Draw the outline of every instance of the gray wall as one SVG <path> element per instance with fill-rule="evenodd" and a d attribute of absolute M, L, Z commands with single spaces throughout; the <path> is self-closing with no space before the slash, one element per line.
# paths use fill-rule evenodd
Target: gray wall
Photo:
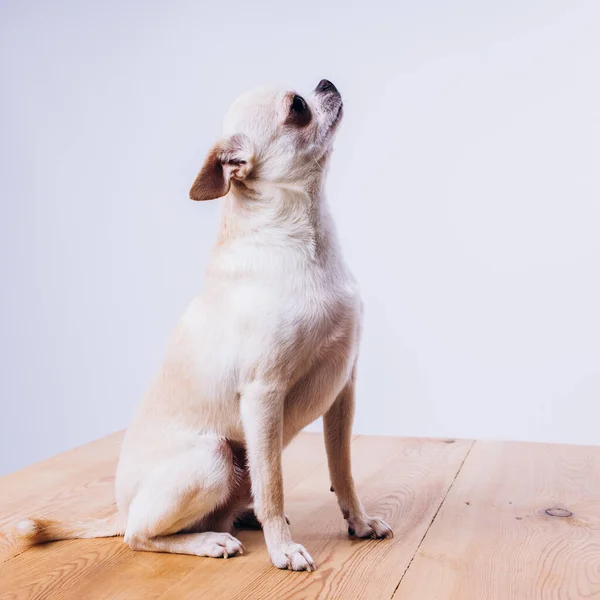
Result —
<path fill-rule="evenodd" d="M 188 189 L 219 128 L 223 113 L 236 94 L 260 83 L 282 83 L 307 92 L 324 76 L 334 80 L 345 96 L 347 111 L 329 181 L 330 198 L 349 261 L 363 287 L 368 312 L 360 368 L 358 433 L 507 438 L 599 444 L 600 352 L 600 185 L 599 2 L 566 0 L 483 2 L 473 0 L 349 3 L 207 2 L 59 2 L 3 2 L 0 8 L 0 68 L 1 282 L 0 473 L 9 471 L 125 426 L 162 354 L 166 338 L 182 310 L 201 285 L 208 252 L 216 234 L 218 203 L 195 204 L 187 200 Z"/>

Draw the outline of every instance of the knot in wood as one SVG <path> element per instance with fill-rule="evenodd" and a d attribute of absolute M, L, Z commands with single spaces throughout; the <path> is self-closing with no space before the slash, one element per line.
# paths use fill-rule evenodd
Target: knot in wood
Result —
<path fill-rule="evenodd" d="M 565 509 L 559 508 L 549 508 L 545 510 L 546 514 L 553 517 L 567 518 L 572 516 L 572 512 L 569 511 Z"/>

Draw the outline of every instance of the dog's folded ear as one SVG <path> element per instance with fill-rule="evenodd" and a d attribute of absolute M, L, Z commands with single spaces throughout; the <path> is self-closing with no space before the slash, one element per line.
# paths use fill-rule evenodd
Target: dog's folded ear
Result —
<path fill-rule="evenodd" d="M 252 170 L 254 154 L 250 140 L 246 135 L 237 134 L 219 142 L 212 148 L 207 157 L 190 190 L 190 199 L 198 201 L 215 199 L 225 196 L 229 191 L 232 179 L 242 180 L 246 178 Z"/>

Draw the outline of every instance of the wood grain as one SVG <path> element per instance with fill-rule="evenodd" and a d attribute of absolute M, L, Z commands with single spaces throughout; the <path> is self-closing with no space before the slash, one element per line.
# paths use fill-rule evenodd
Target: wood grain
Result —
<path fill-rule="evenodd" d="M 326 463 L 286 495 L 286 510 L 290 516 L 295 541 L 305 545 L 317 563 L 318 570 L 314 573 L 293 573 L 278 570 L 270 565 L 262 534 L 240 535 L 248 550 L 247 555 L 228 561 L 204 561 L 162 596 L 159 600 L 199 599 L 209 597 L 213 600 L 274 600 L 322 598 L 334 600 L 390 598 L 472 444 L 464 441 L 448 444 L 441 441 L 360 436 L 353 441 L 354 472 L 359 491 L 368 512 L 381 516 L 392 525 L 395 531 L 395 539 L 378 541 L 350 539 L 334 496 L 329 490 L 330 485 Z"/>
<path fill-rule="evenodd" d="M 394 597 L 398 600 L 578 600 L 600 599 L 600 448 L 520 443 L 477 442 L 464 465 L 445 502 Z"/>
<path fill-rule="evenodd" d="M 0 600 L 101 600 L 195 600 L 386 599 L 407 600 L 600 600 L 600 448 L 511 443 L 426 440 L 358 436 L 353 439 L 354 471 L 359 491 L 369 512 L 384 517 L 396 530 L 393 541 L 361 541 L 349 539 L 329 482 L 322 435 L 302 434 L 284 454 L 286 506 L 296 541 L 305 544 L 319 565 L 316 574 L 281 572 L 270 565 L 261 531 L 239 533 L 248 550 L 244 556 L 223 560 L 129 551 L 120 538 L 64 541 L 30 548 L 0 564 Z M 113 482 L 121 435 L 116 434 L 0 479 L 0 524 L 28 515 L 74 518 L 113 511 Z M 11 544 L 0 536 L 0 548 Z"/>
<path fill-rule="evenodd" d="M 0 478 L 0 518 L 6 521 L 13 515 L 22 515 L 40 507 L 55 509 L 65 503 L 69 505 L 71 510 L 81 495 L 93 497 L 84 490 L 94 481 L 107 482 L 111 485 L 114 478 L 114 469 L 124 433 L 119 432 L 51 458 Z"/>

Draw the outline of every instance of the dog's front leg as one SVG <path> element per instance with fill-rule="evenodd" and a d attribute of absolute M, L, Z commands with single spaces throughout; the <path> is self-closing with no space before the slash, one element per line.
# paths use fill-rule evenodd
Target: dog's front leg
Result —
<path fill-rule="evenodd" d="M 355 404 L 354 391 L 354 378 L 353 376 L 324 417 L 324 425 L 325 439 L 332 489 L 336 494 L 343 516 L 348 521 L 348 533 L 363 538 L 385 538 L 393 536 L 392 530 L 382 519 L 368 516 L 365 511 L 361 502 L 356 493 L 354 482 L 351 471 L 351 435 Z"/>
<path fill-rule="evenodd" d="M 284 511 L 282 463 L 283 411 L 286 390 L 279 386 L 260 381 L 256 381 L 244 387 L 241 396 L 241 414 L 245 434 L 255 513 L 262 525 L 266 543 L 272 563 L 278 568 L 299 571 L 313 571 L 316 565 L 304 547 L 293 542 Z"/>

